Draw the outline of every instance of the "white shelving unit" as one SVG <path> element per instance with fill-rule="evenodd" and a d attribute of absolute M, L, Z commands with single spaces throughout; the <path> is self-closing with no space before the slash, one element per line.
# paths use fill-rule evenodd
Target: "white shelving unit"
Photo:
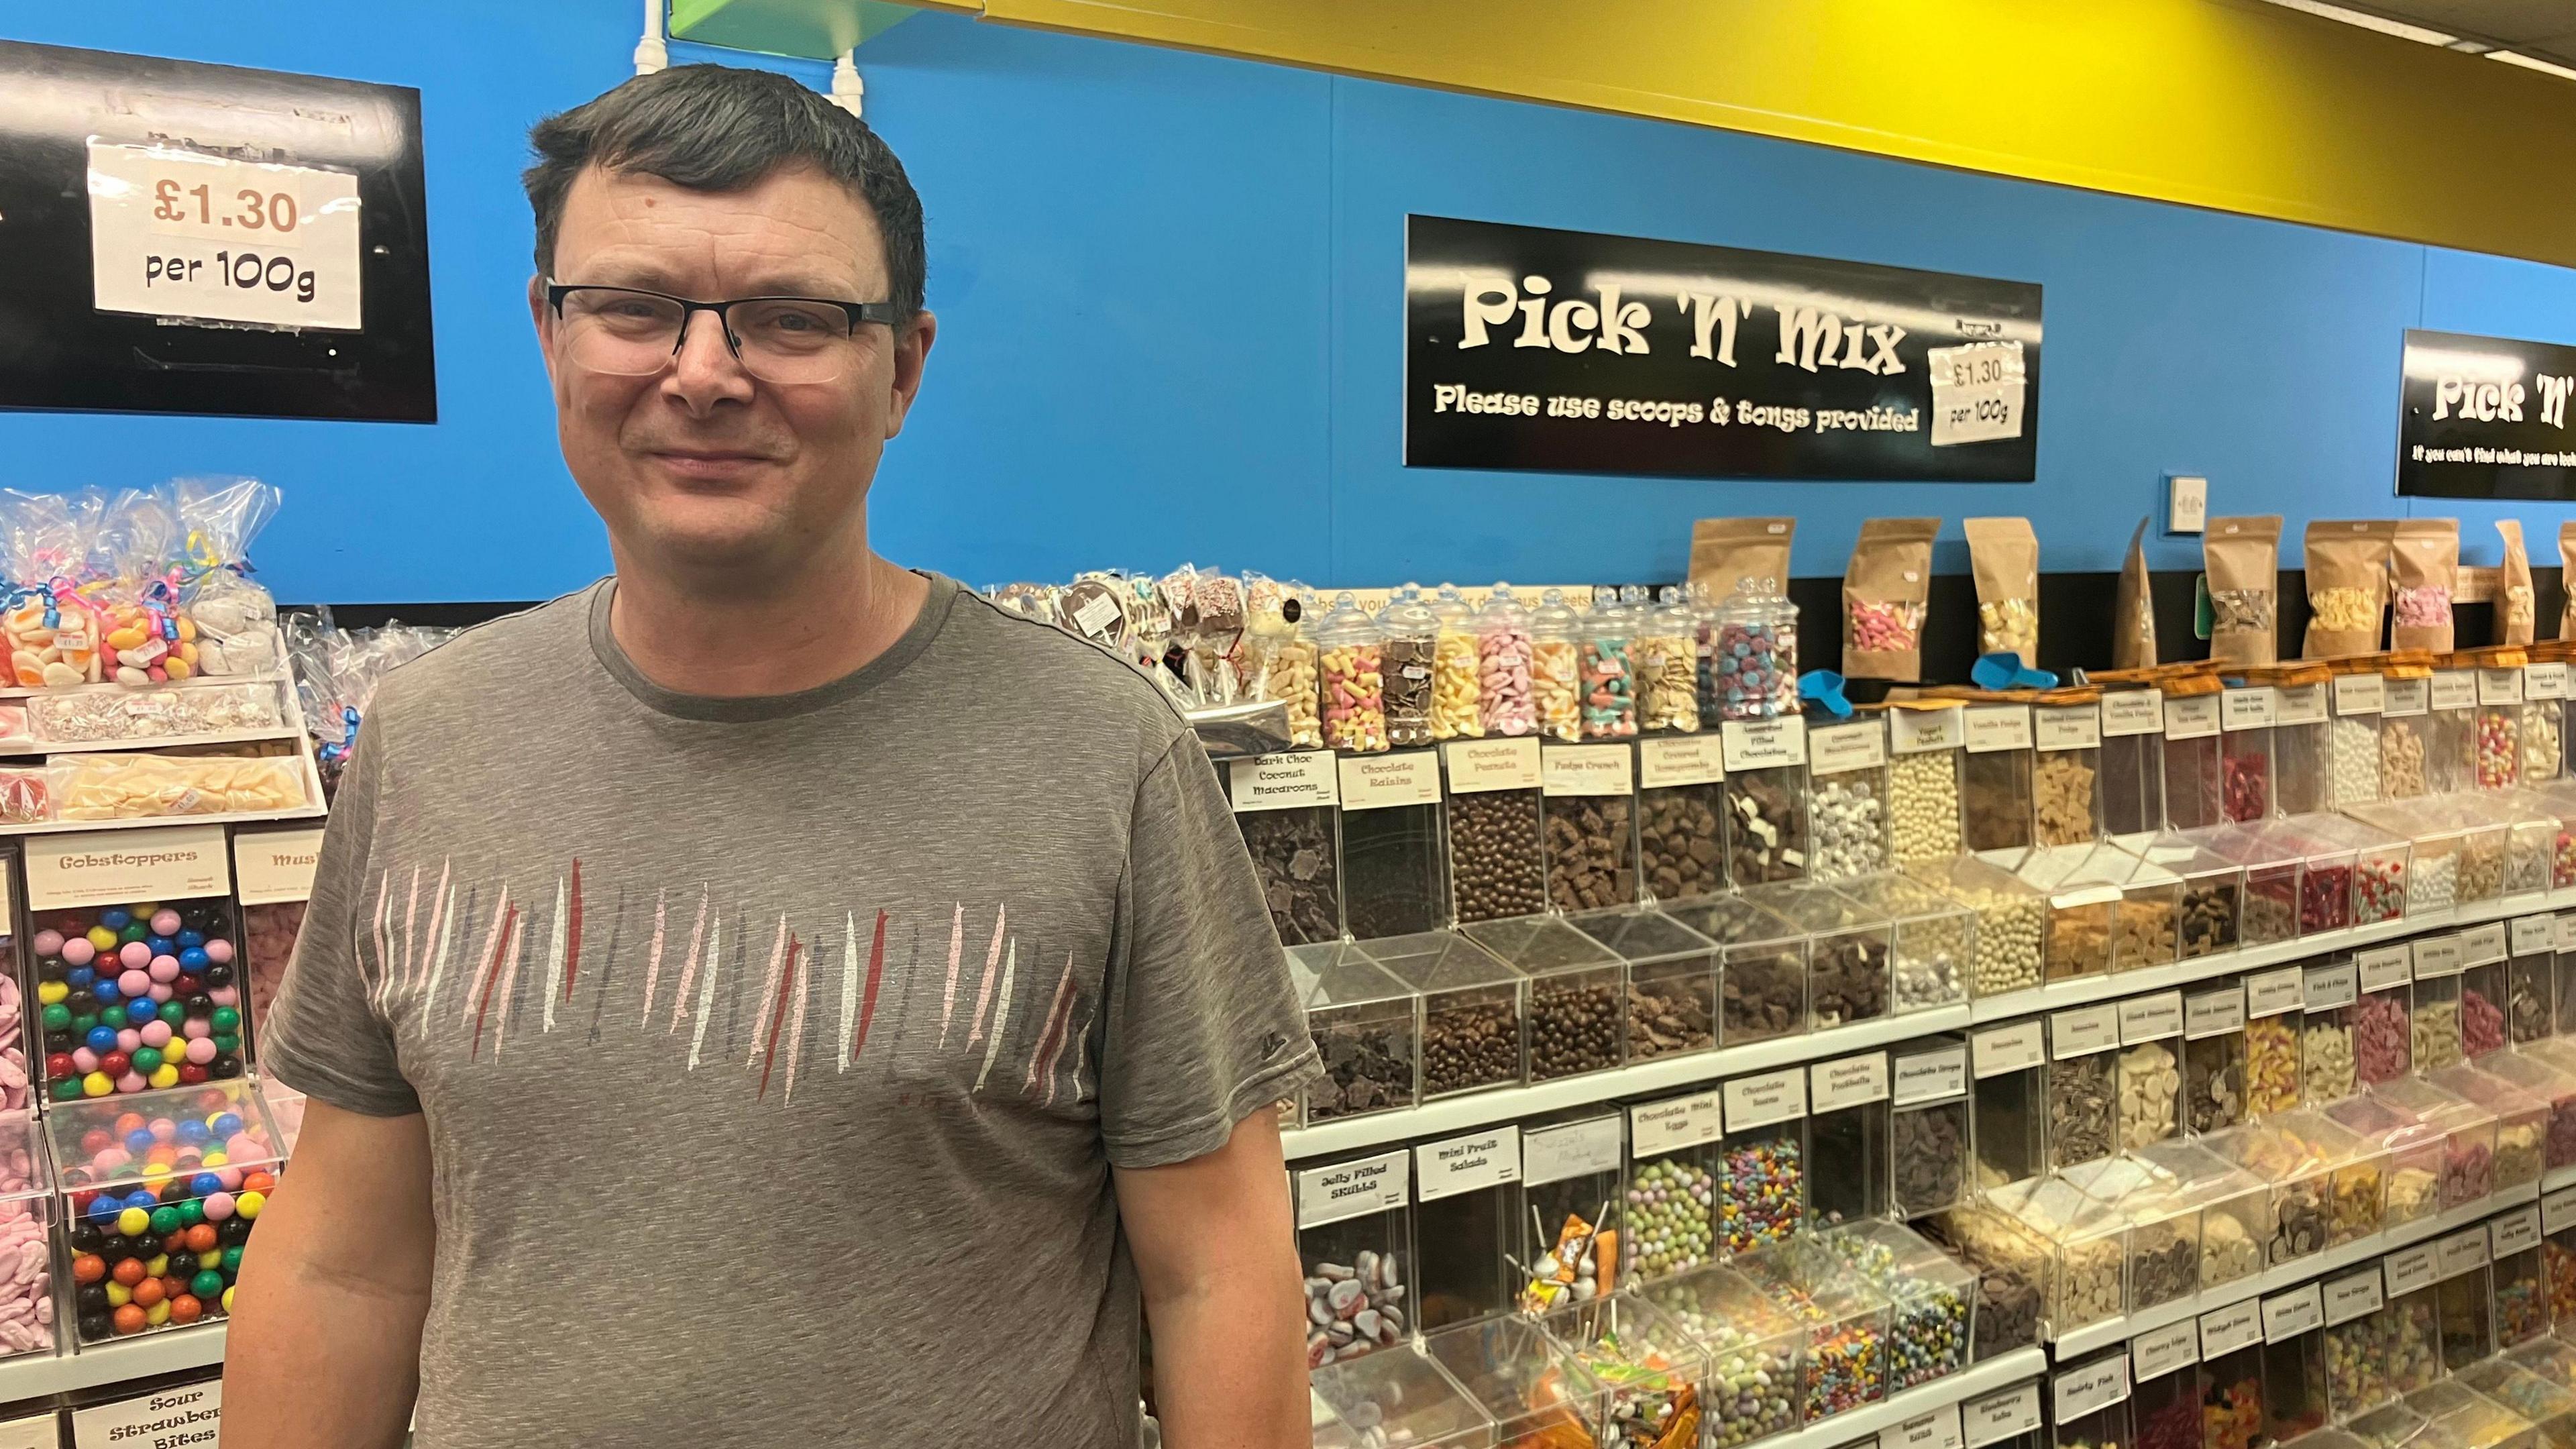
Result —
<path fill-rule="evenodd" d="M 101 1345 L 58 1357 L 32 1356 L 0 1360 L 0 1402 L 12 1403 L 87 1390 L 189 1370 L 218 1366 L 223 1362 L 227 1327 L 218 1323 L 160 1332 Z"/>
<path fill-rule="evenodd" d="M 1447 1098 L 1411 1108 L 1334 1121 L 1284 1133 L 1286 1153 L 1291 1160 L 1333 1155 L 1457 1132 L 1565 1108 L 1679 1090 L 1784 1065 L 1825 1061 L 1910 1039 L 2109 999 L 2155 992 L 2214 978 L 2362 948 L 2413 935 L 2576 905 L 2576 888 L 2536 893 L 2218 954 L 2174 965 L 2056 983 L 1972 1002 L 1749 1044 L 1669 1057 L 1594 1074 Z"/>

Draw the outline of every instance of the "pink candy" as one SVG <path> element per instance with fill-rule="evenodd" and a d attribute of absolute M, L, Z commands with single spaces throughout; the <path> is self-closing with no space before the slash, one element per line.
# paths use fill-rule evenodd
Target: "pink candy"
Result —
<path fill-rule="evenodd" d="M 1508 736 L 1526 735 L 1535 728 L 1535 714 L 1531 688 L 1532 639 L 1526 630 L 1514 627 L 1488 629 L 1476 637 L 1479 665 L 1479 713 L 1487 733 Z"/>
<path fill-rule="evenodd" d="M 2355 1064 L 2358 1077 L 2365 1083 L 2375 1084 L 2405 1075 L 2410 1066 L 2411 1050 L 2409 1017 L 2403 1000 L 2395 991 L 2363 995 L 2355 1019 Z"/>
<path fill-rule="evenodd" d="M 1849 603 L 1849 627 L 1852 646 L 1857 649 L 1877 651 L 1902 651 L 1916 649 L 1923 608 L 1920 603 L 1850 598 Z"/>

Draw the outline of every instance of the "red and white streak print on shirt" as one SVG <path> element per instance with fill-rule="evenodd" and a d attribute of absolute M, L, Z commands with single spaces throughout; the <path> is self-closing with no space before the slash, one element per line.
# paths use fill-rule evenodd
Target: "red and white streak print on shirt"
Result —
<path fill-rule="evenodd" d="M 731 1054 L 756 1099 L 789 1103 L 826 1054 L 835 1074 L 864 1069 L 873 1043 L 890 1074 L 897 1036 L 908 1053 L 960 1058 L 971 1070 L 971 1094 L 1011 1096 L 1044 1108 L 1079 1091 L 1096 1006 L 1080 989 L 1071 952 L 1049 973 L 1009 930 L 1007 906 L 993 907 L 989 931 L 969 921 L 981 912 L 957 902 L 941 918 L 899 919 L 888 910 L 846 911 L 809 940 L 784 914 L 762 922 L 723 909 L 706 888 L 656 891 L 648 902 L 618 890 L 603 934 L 577 859 L 544 902 L 453 880 L 449 867 L 382 872 L 374 885 L 362 936 L 374 959 L 368 1002 L 386 1020 L 410 1019 L 424 1035 L 452 1017 L 471 1061 L 502 1057 L 516 1040 L 579 1029 L 595 1045 L 605 1028 L 661 1039 L 687 1072 L 723 1067 Z"/>

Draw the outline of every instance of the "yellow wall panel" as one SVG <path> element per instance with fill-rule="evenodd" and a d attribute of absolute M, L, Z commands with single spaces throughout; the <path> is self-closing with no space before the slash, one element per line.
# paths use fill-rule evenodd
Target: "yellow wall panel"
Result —
<path fill-rule="evenodd" d="M 1120 37 L 1360 75 L 1733 129 L 1938 164 L 2576 266 L 2576 83 L 2247 0 L 985 0 L 990 20 Z"/>

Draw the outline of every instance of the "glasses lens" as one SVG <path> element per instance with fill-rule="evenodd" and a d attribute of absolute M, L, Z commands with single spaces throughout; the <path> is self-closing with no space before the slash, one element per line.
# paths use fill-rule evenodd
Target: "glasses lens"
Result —
<path fill-rule="evenodd" d="M 764 380 L 781 383 L 807 383 L 831 380 L 845 369 L 850 349 L 851 329 L 848 313 L 838 306 L 792 299 L 761 299 L 734 304 L 726 317 L 737 341 L 738 353 L 747 371 Z"/>
<path fill-rule="evenodd" d="M 685 312 L 675 301 L 645 293 L 606 288 L 582 288 L 564 294 L 562 314 L 573 359 L 580 365 L 597 372 L 615 375 L 650 375 L 669 364 L 679 338 Z"/>

